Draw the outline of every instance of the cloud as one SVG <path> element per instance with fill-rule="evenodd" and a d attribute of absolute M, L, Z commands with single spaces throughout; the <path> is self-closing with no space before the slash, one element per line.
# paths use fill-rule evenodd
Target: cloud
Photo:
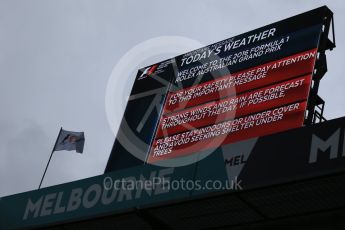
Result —
<path fill-rule="evenodd" d="M 15 125 L 10 122 L 6 124 L 2 124 L 0 128 L 5 128 L 6 135 L 3 135 L 4 130 L 0 133 L 2 147 L 1 150 L 0 160 L 2 164 L 0 170 L 0 179 L 1 183 L 0 190 L 1 195 L 11 194 L 14 191 L 25 191 L 35 189 L 37 188 L 40 180 L 40 177 L 43 173 L 42 162 L 47 160 L 49 156 L 49 144 L 47 136 L 39 125 L 30 119 Z"/>

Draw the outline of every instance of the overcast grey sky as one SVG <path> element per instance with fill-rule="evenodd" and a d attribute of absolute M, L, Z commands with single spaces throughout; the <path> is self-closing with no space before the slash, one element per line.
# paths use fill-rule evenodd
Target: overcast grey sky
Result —
<path fill-rule="evenodd" d="M 104 1 L 74 0 L 0 0 L 0 196 L 36 189 L 39 183 L 60 127 L 75 131 L 85 131 L 86 139 L 84 154 L 63 151 L 55 153 L 42 186 L 48 186 L 102 174 L 104 169 L 115 137 L 108 123 L 105 110 L 105 92 L 112 69 L 122 56 L 134 46 L 148 39 L 166 35 L 188 37 L 206 45 L 326 4 L 335 14 L 337 48 L 328 54 L 328 72 L 321 85 L 320 94 L 326 101 L 326 117 L 330 119 L 345 115 L 345 102 L 343 94 L 345 90 L 345 72 L 344 68 L 345 38 L 344 28 L 345 16 L 345 4 L 343 0 L 325 1 L 286 1 L 268 0 L 264 1 L 196 0 L 176 0 L 172 1 L 158 0 L 139 0 L 135 1 L 123 0 Z M 125 81 L 129 90 L 133 76 L 122 76 L 121 86 Z M 123 114 L 123 102 L 126 94 L 118 100 L 118 113 Z M 162 54 L 160 58 L 169 58 L 172 54 Z"/>

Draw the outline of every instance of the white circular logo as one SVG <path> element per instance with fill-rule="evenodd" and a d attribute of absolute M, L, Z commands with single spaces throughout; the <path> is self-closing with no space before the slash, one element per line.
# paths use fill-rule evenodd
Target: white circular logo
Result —
<path fill-rule="evenodd" d="M 128 96 L 133 85 L 137 72 L 141 67 L 148 66 L 166 59 L 167 56 L 175 56 L 204 46 L 199 42 L 188 38 L 176 36 L 163 36 L 147 40 L 135 46 L 126 53 L 118 62 L 114 67 L 108 82 L 106 92 L 105 102 L 107 119 L 112 130 L 121 144 L 125 147 L 127 151 L 136 157 L 145 162 L 150 147 L 133 132 L 129 127 L 126 120 L 122 118 L 128 100 Z M 168 167 L 176 167 L 190 164 L 200 160 L 212 153 L 214 149 L 210 149 L 197 154 L 192 154 L 182 157 L 174 158 L 155 162 L 150 164 Z M 156 105 L 148 107 L 147 110 L 156 109 Z M 121 132 L 117 132 L 121 123 Z M 150 113 L 153 111 L 143 111 L 142 113 L 148 112 Z M 198 84 L 197 80 L 194 84 Z M 138 116 L 143 115 L 138 113 Z M 191 147 L 186 147 L 187 150 Z"/>

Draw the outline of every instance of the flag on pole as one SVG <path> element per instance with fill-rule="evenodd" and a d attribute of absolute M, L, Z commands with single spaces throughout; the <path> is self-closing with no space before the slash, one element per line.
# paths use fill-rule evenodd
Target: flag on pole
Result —
<path fill-rule="evenodd" d="M 68 131 L 61 129 L 55 146 L 53 151 L 55 151 L 68 150 L 66 151 L 76 150 L 77 153 L 82 153 L 83 151 L 85 139 L 84 134 L 84 132 L 76 132 Z"/>

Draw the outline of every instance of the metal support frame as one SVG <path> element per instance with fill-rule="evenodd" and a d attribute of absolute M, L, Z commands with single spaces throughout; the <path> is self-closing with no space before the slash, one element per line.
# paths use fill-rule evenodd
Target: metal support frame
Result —
<path fill-rule="evenodd" d="M 317 62 L 316 60 L 313 76 L 313 81 L 312 86 L 309 97 L 307 110 L 308 112 L 305 121 L 305 125 L 310 125 L 321 122 L 325 121 L 324 115 L 324 109 L 325 103 L 322 99 L 318 94 L 320 82 L 323 77 L 327 71 L 327 62 L 325 50 L 331 50 L 336 47 L 335 42 L 335 38 L 334 21 L 333 14 L 329 9 L 325 13 L 324 22 L 321 35 L 318 50 Z M 329 38 L 329 34 L 331 28 L 332 41 Z"/>

